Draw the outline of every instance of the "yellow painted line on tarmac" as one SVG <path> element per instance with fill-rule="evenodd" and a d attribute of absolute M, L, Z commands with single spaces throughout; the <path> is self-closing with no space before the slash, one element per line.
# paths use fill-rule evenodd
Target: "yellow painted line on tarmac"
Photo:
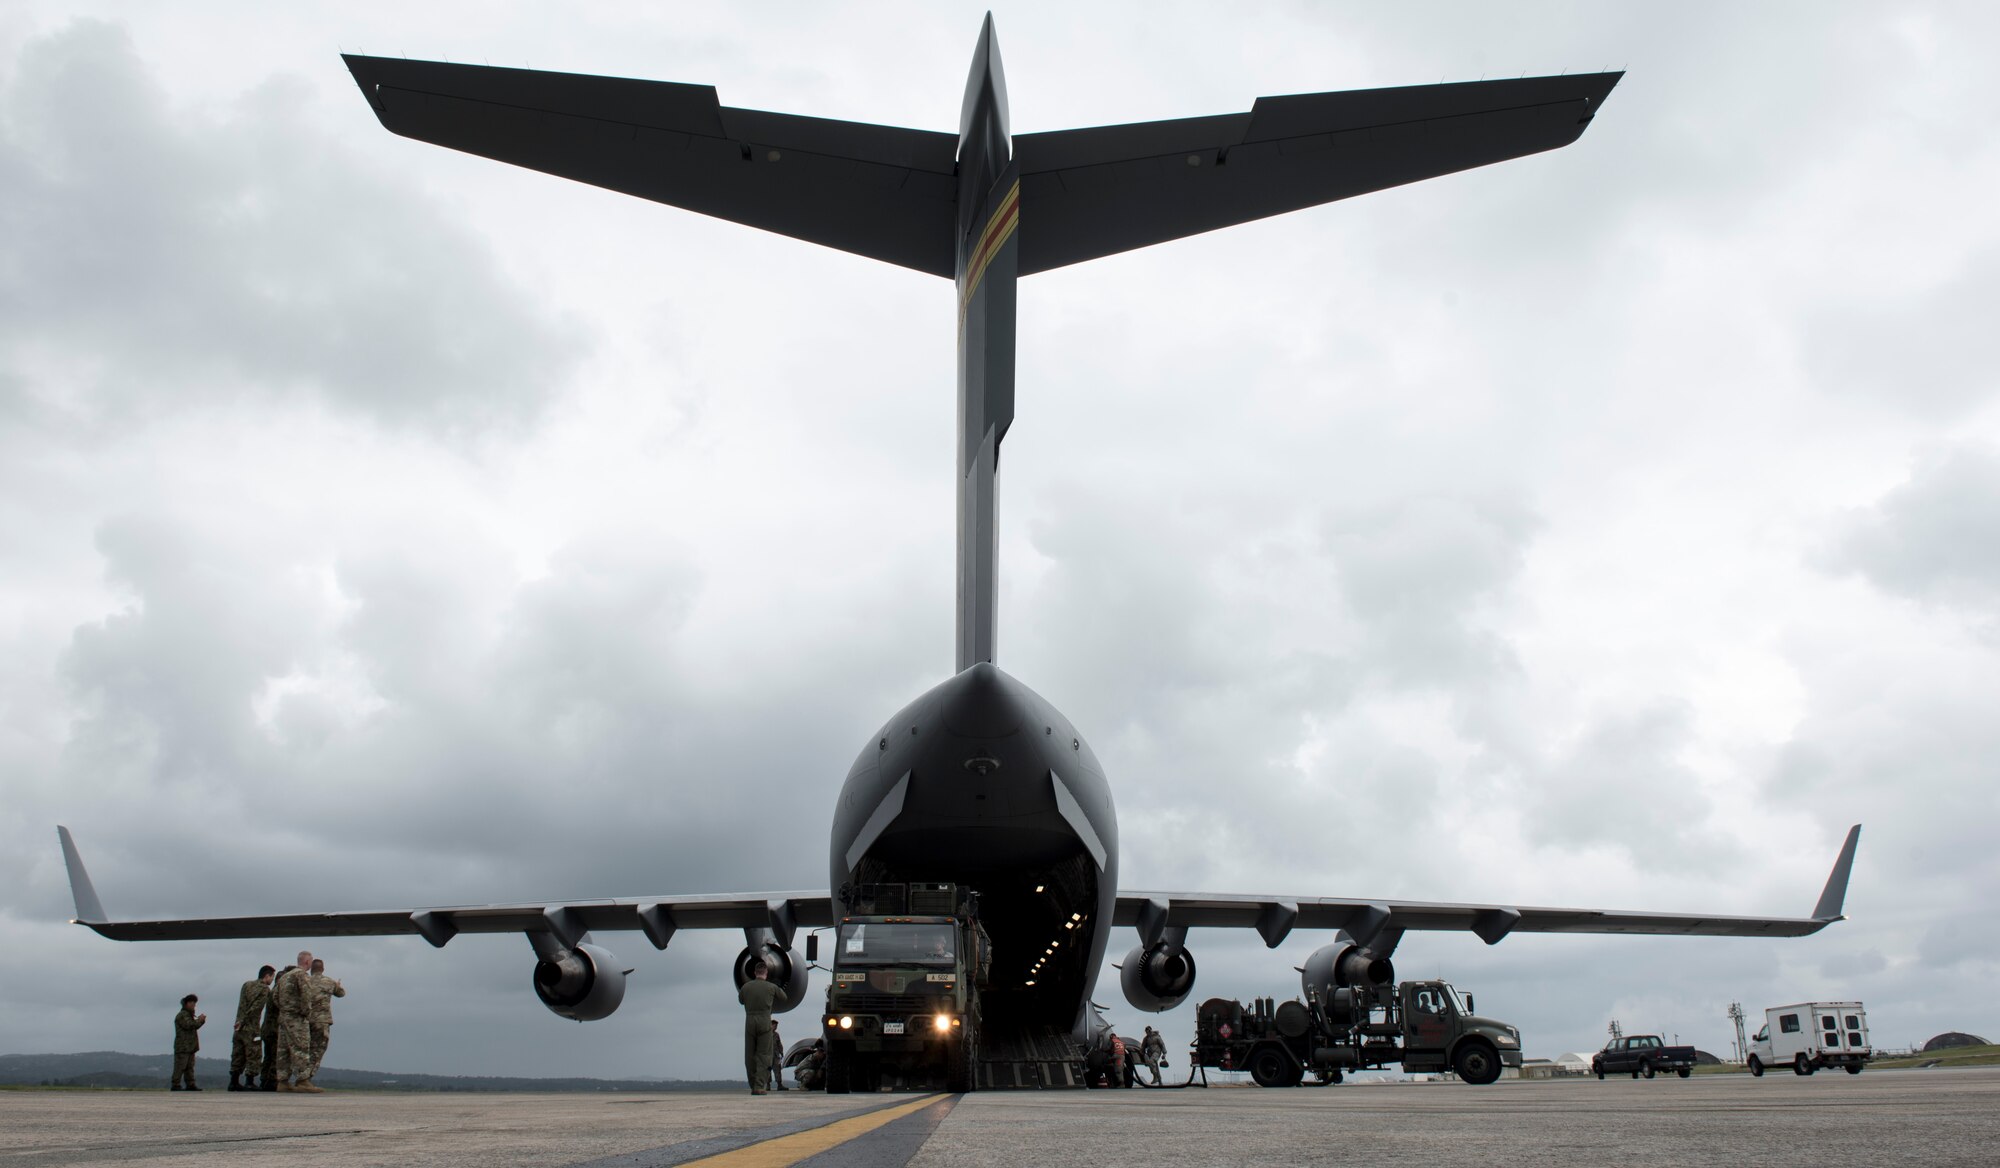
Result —
<path fill-rule="evenodd" d="M 714 1168 L 785 1168 L 802 1160 L 858 1138 L 898 1119 L 939 1103 L 950 1096 L 929 1095 L 908 1103 L 849 1118 L 824 1126 L 688 1162 L 681 1167 L 710 1166 Z"/>

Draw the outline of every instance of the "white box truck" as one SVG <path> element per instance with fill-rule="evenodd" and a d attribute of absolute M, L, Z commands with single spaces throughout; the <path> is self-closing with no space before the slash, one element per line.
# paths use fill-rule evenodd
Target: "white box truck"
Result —
<path fill-rule="evenodd" d="M 1863 1004 L 1851 1002 L 1811 1002 L 1770 1008 L 1766 1012 L 1766 1025 L 1751 1038 L 1748 1068 L 1753 1076 L 1761 1076 L 1766 1068 L 1789 1065 L 1796 1075 L 1807 1076 L 1822 1067 L 1841 1067 L 1851 1074 L 1859 1074 L 1872 1054 Z"/>

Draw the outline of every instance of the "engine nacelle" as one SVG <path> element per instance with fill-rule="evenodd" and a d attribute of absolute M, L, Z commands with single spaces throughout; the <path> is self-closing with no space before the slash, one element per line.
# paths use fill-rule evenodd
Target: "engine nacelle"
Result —
<path fill-rule="evenodd" d="M 1196 965 L 1191 953 L 1184 947 L 1161 942 L 1150 947 L 1136 946 L 1125 957 L 1120 970 L 1121 987 L 1128 1002 L 1137 1010 L 1160 1012 L 1175 1008 L 1187 998 L 1195 985 Z"/>
<path fill-rule="evenodd" d="M 591 943 L 581 943 L 572 948 L 550 947 L 538 960 L 533 973 L 533 985 L 538 997 L 548 1009 L 560 1016 L 582 1022 L 602 1019 L 613 1013 L 621 1003 L 625 988 L 625 972 L 610 952 Z"/>
<path fill-rule="evenodd" d="M 1396 978 L 1392 960 L 1353 943 L 1344 936 L 1332 943 L 1313 952 L 1302 968 L 1302 987 L 1306 995 L 1323 1003 L 1331 1003 L 1336 990 L 1349 987 L 1372 987 L 1392 984 Z"/>
<path fill-rule="evenodd" d="M 758 948 L 746 947 L 739 952 L 732 966 L 732 974 L 735 986 L 739 989 L 752 977 L 750 970 L 752 961 L 761 958 L 767 964 L 767 979 L 784 991 L 788 1002 L 775 1011 L 781 1013 L 788 1012 L 801 1004 L 806 997 L 808 985 L 808 971 L 806 962 L 790 950 L 770 942 Z"/>

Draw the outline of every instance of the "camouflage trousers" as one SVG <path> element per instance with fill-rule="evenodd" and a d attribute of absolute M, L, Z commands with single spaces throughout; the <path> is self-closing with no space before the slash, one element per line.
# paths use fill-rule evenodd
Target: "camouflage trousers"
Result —
<path fill-rule="evenodd" d="M 190 1088 L 195 1086 L 194 1069 L 196 1054 L 193 1050 L 175 1052 L 173 1068 L 170 1078 L 170 1086 L 179 1085 Z"/>
<path fill-rule="evenodd" d="M 310 1078 L 310 1041 L 308 1021 L 304 1016 L 286 1016 L 279 1019 L 277 1038 L 278 1046 L 276 1064 L 277 1081 L 281 1083 Z"/>
<path fill-rule="evenodd" d="M 309 1025 L 308 1056 L 309 1061 L 306 1077 L 310 1078 L 316 1075 L 319 1069 L 330 1039 L 330 1025 L 312 1021 Z"/>
<path fill-rule="evenodd" d="M 233 1032 L 230 1071 L 232 1078 L 247 1072 L 254 1075 L 261 1064 L 261 1040 L 257 1031 L 240 1029 Z"/>

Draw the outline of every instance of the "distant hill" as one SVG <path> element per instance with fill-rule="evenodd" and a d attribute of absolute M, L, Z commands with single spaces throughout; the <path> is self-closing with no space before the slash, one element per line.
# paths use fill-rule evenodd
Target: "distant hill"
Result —
<path fill-rule="evenodd" d="M 739 1081 L 626 1080 L 433 1075 L 342 1069 L 323 1066 L 316 1081 L 325 1086 L 379 1091 L 531 1093 L 548 1092 L 645 1092 L 741 1090 Z M 0 1055 L 0 1086 L 55 1086 L 66 1087 L 165 1088 L 171 1065 L 170 1054 L 139 1055 L 120 1052 L 87 1052 L 67 1054 Z M 226 1088 L 229 1064 L 225 1059 L 196 1058 L 196 1078 L 206 1088 Z"/>

